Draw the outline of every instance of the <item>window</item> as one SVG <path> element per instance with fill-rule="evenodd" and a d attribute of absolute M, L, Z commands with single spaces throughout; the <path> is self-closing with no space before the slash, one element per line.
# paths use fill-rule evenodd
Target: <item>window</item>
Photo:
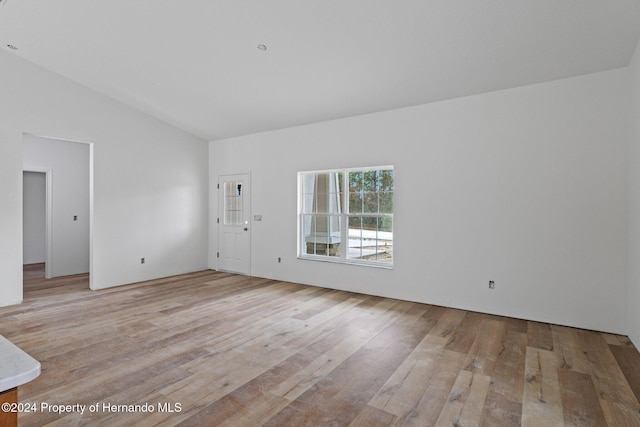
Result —
<path fill-rule="evenodd" d="M 299 183 L 299 258 L 392 267 L 393 263 L 393 209 L 394 175 L 393 166 L 369 168 L 300 172 L 298 177 Z"/>
<path fill-rule="evenodd" d="M 225 181 L 224 186 L 224 214 L 223 221 L 224 225 L 233 225 L 238 226 L 243 225 L 243 196 L 242 181 Z"/>

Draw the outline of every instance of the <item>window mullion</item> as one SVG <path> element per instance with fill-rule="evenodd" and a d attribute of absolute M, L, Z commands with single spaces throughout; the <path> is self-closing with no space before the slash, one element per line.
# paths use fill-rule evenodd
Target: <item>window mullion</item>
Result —
<path fill-rule="evenodd" d="M 341 224 L 343 247 L 341 251 L 341 260 L 346 262 L 349 248 L 349 241 L 348 218 L 348 197 L 349 191 L 347 186 L 348 182 L 348 171 L 344 170 L 342 172 L 342 208 L 340 213 L 341 217 Z"/>

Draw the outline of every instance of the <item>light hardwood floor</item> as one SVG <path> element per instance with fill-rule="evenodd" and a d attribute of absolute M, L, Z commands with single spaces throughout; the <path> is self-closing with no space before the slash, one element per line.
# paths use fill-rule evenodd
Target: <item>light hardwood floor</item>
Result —
<path fill-rule="evenodd" d="M 0 309 L 0 333 L 42 362 L 42 376 L 19 389 L 20 402 L 37 402 L 38 412 L 19 414 L 20 426 L 68 425 L 321 426 L 518 426 L 640 426 L 640 355 L 626 337 L 453 309 L 211 271 L 205 271 L 99 291 L 89 291 L 87 274 L 46 281 L 39 269 L 25 271 L 25 303 Z M 88 405 L 84 413 L 59 414 L 41 410 L 41 404 Z M 154 412 L 119 413 L 106 411 L 105 405 L 140 405 L 153 404 Z M 98 411 L 89 412 L 89 405 L 98 404 Z"/>

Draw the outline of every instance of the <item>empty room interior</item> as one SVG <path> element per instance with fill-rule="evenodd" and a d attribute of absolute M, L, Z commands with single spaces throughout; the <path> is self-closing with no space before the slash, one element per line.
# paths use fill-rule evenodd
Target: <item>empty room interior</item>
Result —
<path fill-rule="evenodd" d="M 223 0 L 109 2 L 0 0 L 0 425 L 397 426 L 640 426 L 640 147 L 640 0 L 352 1 L 301 2 L 292 0 L 235 2 Z"/>

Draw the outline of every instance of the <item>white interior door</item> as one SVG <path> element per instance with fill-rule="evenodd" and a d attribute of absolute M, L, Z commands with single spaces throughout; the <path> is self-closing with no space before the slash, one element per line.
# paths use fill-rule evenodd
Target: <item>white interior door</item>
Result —
<path fill-rule="evenodd" d="M 219 239 L 218 266 L 219 270 L 227 271 L 241 274 L 250 275 L 250 179 L 249 174 L 240 174 L 236 175 L 227 175 L 219 176 L 218 183 L 219 202 L 218 233 Z"/>

